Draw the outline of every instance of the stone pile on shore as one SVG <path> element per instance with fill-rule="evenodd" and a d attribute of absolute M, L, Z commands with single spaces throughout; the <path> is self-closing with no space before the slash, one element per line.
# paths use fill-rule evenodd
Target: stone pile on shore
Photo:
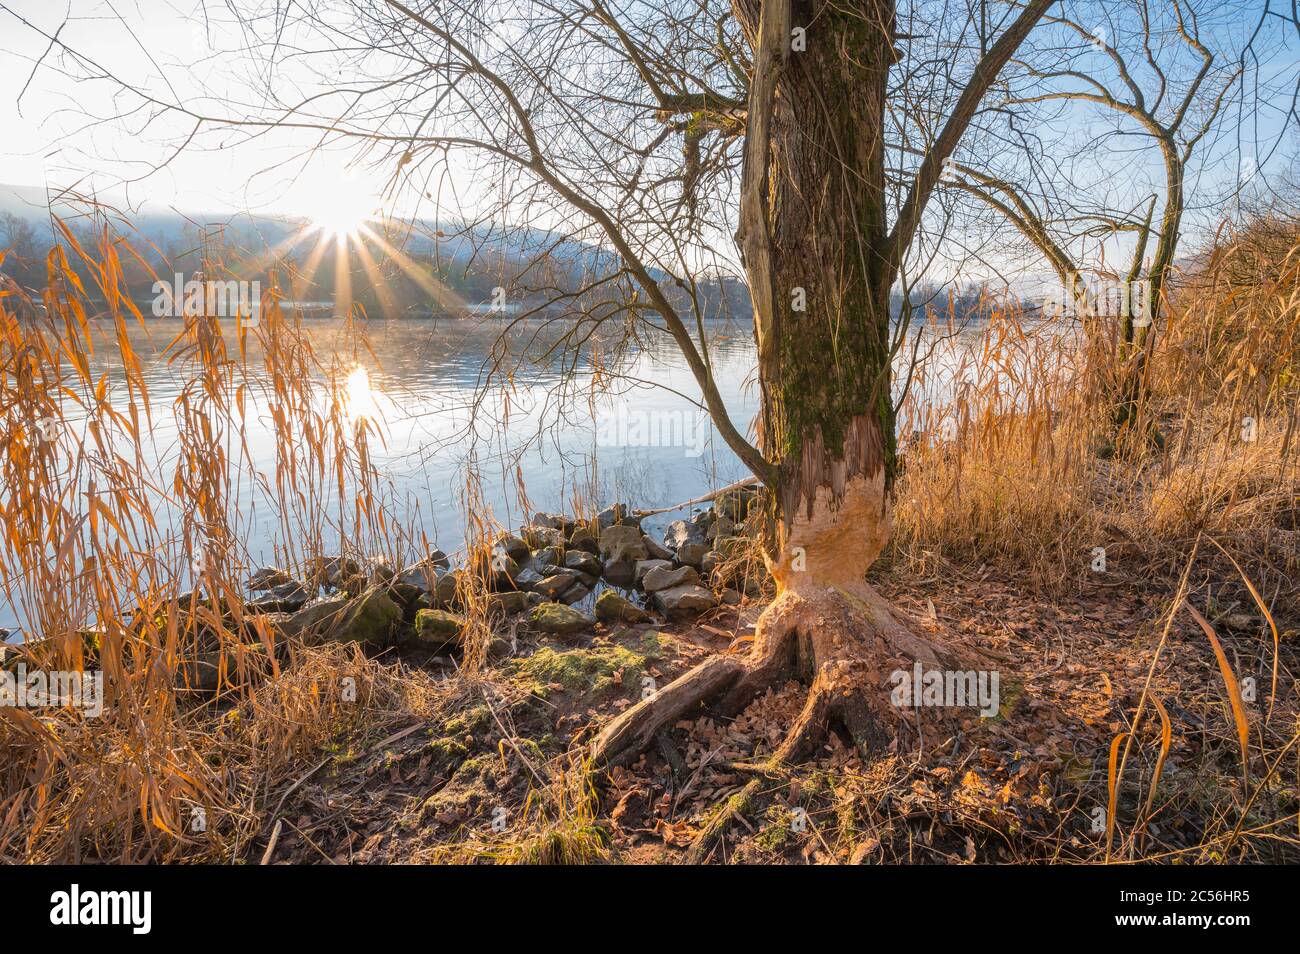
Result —
<path fill-rule="evenodd" d="M 589 522 L 555 514 L 537 513 L 529 525 L 495 539 L 486 565 L 480 569 L 486 591 L 478 606 L 499 621 L 518 616 L 526 629 L 559 637 L 575 637 L 602 622 L 608 624 L 690 619 L 723 603 L 739 603 L 745 582 L 724 578 L 729 559 L 748 548 L 745 532 L 757 491 L 739 488 L 719 497 L 715 506 L 671 523 L 660 541 L 641 529 L 642 518 L 621 503 L 606 509 Z M 252 597 L 244 605 L 244 615 L 261 615 L 282 634 L 320 641 L 357 642 L 371 652 L 404 647 L 440 653 L 457 649 L 467 627 L 467 568 L 454 568 L 446 554 L 438 549 L 400 571 L 378 559 L 362 563 L 342 556 L 310 560 L 300 580 L 278 567 L 261 568 L 247 581 Z"/>

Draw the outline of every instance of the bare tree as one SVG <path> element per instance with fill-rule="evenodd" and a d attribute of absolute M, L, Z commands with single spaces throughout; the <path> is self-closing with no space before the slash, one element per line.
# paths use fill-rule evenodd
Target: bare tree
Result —
<path fill-rule="evenodd" d="M 1071 297 L 1087 301 L 1081 278 L 1089 254 L 1080 243 L 1132 233 L 1128 266 L 1113 274 L 1121 295 L 1117 348 L 1115 425 L 1121 430 L 1137 423 L 1145 400 L 1146 364 L 1186 224 L 1188 179 L 1226 161 L 1237 166 L 1217 189 L 1202 181 L 1202 203 L 1218 210 L 1258 177 L 1260 161 L 1279 143 L 1292 119 L 1300 81 L 1285 65 L 1295 11 L 1275 10 L 1271 3 L 1205 3 L 1195 0 L 1135 1 L 1063 10 L 1044 18 L 1043 40 L 1022 49 L 1010 65 L 1004 128 L 998 138 L 1018 148 L 1019 177 L 975 159 L 950 164 L 948 183 L 995 209 L 1038 249 Z M 1163 180 L 1146 195 L 1133 194 L 1144 185 L 1142 172 L 1122 176 L 1118 188 L 1090 191 L 1071 182 L 1078 177 L 1059 174 L 1064 162 L 1091 162 L 1099 169 L 1114 170 L 1116 155 L 1131 167 L 1142 168 L 1147 150 L 1155 153 Z M 1263 131 L 1256 128 L 1265 106 L 1276 112 Z M 1033 137 L 1009 134 L 1016 125 L 1035 130 Z M 1043 138 L 1053 127 L 1064 131 L 1059 137 Z"/>
<path fill-rule="evenodd" d="M 892 0 L 735 0 L 535 0 L 507 5 L 466 0 L 234 4 L 265 89 L 246 111 L 223 99 L 176 102 L 139 89 L 122 93 L 142 113 L 192 121 L 191 143 L 212 130 L 255 137 L 280 129 L 310 130 L 330 143 L 351 142 L 404 186 L 447 208 L 464 191 L 479 220 L 537 237 L 537 258 L 553 255 L 559 242 L 593 242 L 608 251 L 583 288 L 555 293 L 578 319 L 564 343 L 579 346 L 592 327 L 622 322 L 634 334 L 664 334 L 681 350 L 721 438 L 767 487 L 772 527 L 766 553 L 779 592 L 761 617 L 749 658 L 715 657 L 624 713 L 594 741 L 597 763 L 628 761 L 663 727 L 706 698 L 731 711 L 793 671 L 812 674 L 806 707 L 773 758 L 802 758 L 834 722 L 866 749 L 894 739 L 905 713 L 891 704 L 887 673 L 917 663 L 936 668 L 956 661 L 951 649 L 919 635 L 864 579 L 891 534 L 891 491 L 897 467 L 891 361 L 901 341 L 890 320 L 890 290 L 921 254 L 919 242 L 941 175 L 1006 65 L 1055 0 L 922 0 L 901 12 Z M 753 303 L 762 408 L 754 441 L 730 419 L 713 374 L 696 277 L 729 245 L 732 230 Z M 908 146 L 889 163 L 890 141 Z"/>
<path fill-rule="evenodd" d="M 34 286 L 39 282 L 43 268 L 35 226 L 28 220 L 9 212 L 0 212 L 0 256 L 3 256 L 2 271 L 23 286 Z"/>

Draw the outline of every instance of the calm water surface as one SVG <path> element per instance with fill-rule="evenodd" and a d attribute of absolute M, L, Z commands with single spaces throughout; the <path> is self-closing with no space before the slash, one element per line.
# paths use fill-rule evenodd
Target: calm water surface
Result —
<path fill-rule="evenodd" d="M 303 322 L 318 354 L 338 356 L 348 379 L 354 412 L 368 417 L 377 431 L 370 448 L 389 510 L 411 540 L 425 535 L 451 554 L 462 546 L 466 530 L 465 479 L 471 468 L 481 476 L 482 503 L 499 523 L 512 528 L 529 521 L 516 489 L 521 478 L 532 510 L 571 512 L 575 493 L 602 506 L 619 500 L 643 509 L 670 506 L 747 476 L 747 471 L 718 437 L 707 415 L 696 405 L 700 393 L 676 346 L 664 335 L 619 348 L 612 340 L 584 349 L 577 360 L 564 365 L 552 349 L 564 328 L 538 322 L 513 324 L 506 344 L 514 374 L 507 396 L 483 385 L 505 323 L 500 319 L 464 318 L 372 322 L 363 326 L 369 349 L 340 320 L 318 319 Z M 154 422 L 141 453 L 160 491 L 152 497 L 157 523 L 179 537 L 180 513 L 168 493 L 180 454 L 173 407 L 193 371 L 168 356 L 167 346 L 181 329 L 180 322 L 161 320 L 131 331 L 132 343 L 143 364 Z M 278 520 L 264 485 L 273 485 L 277 448 L 266 396 L 252 386 L 244 419 L 246 442 L 228 449 L 242 476 L 231 490 L 241 515 L 242 556 L 251 565 L 280 562 L 294 547 Z M 758 410 L 755 348 L 749 323 L 718 321 L 706 325 L 707 348 L 724 401 L 741 432 L 749 430 Z M 127 395 L 120 357 L 112 346 L 96 349 L 94 371 L 109 374 L 115 406 L 126 407 Z M 21 625 L 20 612 L 0 600 L 0 628 Z M 657 531 L 681 514 L 670 513 L 645 521 L 648 530 Z M 597 400 L 587 397 L 594 377 L 613 390 Z M 255 383 L 266 381 L 259 354 L 249 351 Z M 319 506 L 337 511 L 338 501 L 327 497 Z"/>

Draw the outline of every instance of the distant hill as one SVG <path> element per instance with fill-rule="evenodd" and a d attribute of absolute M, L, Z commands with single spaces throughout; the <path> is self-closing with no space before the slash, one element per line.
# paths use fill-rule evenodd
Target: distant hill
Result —
<path fill-rule="evenodd" d="M 398 316 L 446 311 L 490 301 L 496 287 L 507 287 L 525 299 L 510 311 L 544 300 L 556 290 L 577 291 L 593 278 L 610 274 L 620 266 L 620 257 L 604 248 L 534 229 L 504 229 L 490 224 L 467 226 L 422 219 L 398 224 L 390 243 L 402 250 L 405 268 L 372 242 L 367 249 L 374 264 L 368 268 L 363 256 L 351 255 L 344 262 L 353 299 L 364 303 L 367 313 Z M 162 274 L 191 272 L 203 256 L 217 252 L 226 266 L 248 280 L 300 275 L 293 297 L 304 300 L 335 299 L 339 270 L 335 243 L 325 243 L 320 253 L 309 221 L 298 217 L 236 213 L 215 215 L 144 206 L 113 218 L 117 227 L 134 237 L 133 245 Z M 0 184 L 0 247 L 14 244 L 14 238 L 3 233 L 5 213 L 28 223 L 30 257 L 41 256 L 52 240 L 51 213 L 65 220 L 75 232 L 87 229 L 91 221 L 86 203 L 47 194 L 43 188 Z M 702 283 L 698 293 L 707 316 L 750 317 L 748 289 L 738 279 L 722 278 Z M 665 290 L 684 307 L 688 304 L 686 291 L 668 285 Z M 152 285 L 152 275 L 137 275 L 141 295 Z M 33 282 L 42 269 L 31 267 L 26 279 Z M 21 264 L 11 261 L 5 268 L 12 275 Z"/>

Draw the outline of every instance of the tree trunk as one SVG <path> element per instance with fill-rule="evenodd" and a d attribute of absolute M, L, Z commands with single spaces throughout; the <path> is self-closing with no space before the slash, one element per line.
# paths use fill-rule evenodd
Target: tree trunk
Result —
<path fill-rule="evenodd" d="M 838 720 L 860 744 L 871 746 L 890 738 L 897 713 L 888 704 L 888 674 L 919 659 L 937 666 L 940 651 L 912 633 L 865 581 L 865 574 L 889 540 L 896 445 L 890 374 L 890 288 L 893 276 L 883 261 L 886 235 L 883 132 L 887 74 L 893 62 L 893 4 L 888 0 L 866 0 L 849 8 L 817 0 L 792 6 L 791 25 L 796 41 L 777 80 L 765 167 L 747 180 L 764 185 L 765 229 L 747 221 L 742 239 L 751 286 L 770 286 L 771 314 L 758 314 L 762 400 L 760 447 L 778 469 L 771 493 L 775 531 L 769 562 L 779 593 L 759 622 L 752 662 L 759 681 L 786 665 L 812 677 L 807 714 L 824 723 L 789 741 L 785 756 L 800 755 L 828 720 Z M 765 230 L 770 254 L 760 257 L 749 251 Z M 759 687 L 742 682 L 734 704 Z M 799 49 L 797 28 L 806 24 L 806 49 Z M 757 28 L 751 11 L 741 11 L 745 22 Z"/>
<path fill-rule="evenodd" d="M 801 758 L 831 725 L 838 725 L 863 749 L 876 749 L 892 739 L 907 712 L 890 704 L 890 674 L 918 662 L 938 667 L 949 654 L 911 631 L 864 578 L 889 539 L 896 446 L 890 376 L 889 292 L 893 276 L 885 262 L 884 157 L 882 136 L 887 73 L 893 61 L 891 0 L 868 0 L 848 8 L 819 0 L 781 8 L 778 0 L 740 1 L 740 22 L 758 39 L 742 194 L 740 241 L 754 301 L 762 399 L 759 437 L 764 456 L 776 466 L 770 497 L 774 530 L 767 552 L 778 595 L 759 619 L 748 663 L 716 668 L 706 681 L 714 691 L 729 683 L 719 710 L 733 713 L 774 682 L 798 674 L 811 684 L 804 713 L 773 756 L 777 761 Z M 596 761 L 617 761 L 630 738 L 647 738 L 680 715 L 680 705 L 649 699 L 614 722 L 595 742 Z M 761 114 L 764 82 L 770 83 L 770 114 Z M 770 44 L 784 38 L 785 56 L 774 55 Z"/>
<path fill-rule="evenodd" d="M 747 180 L 763 182 L 767 264 L 761 268 L 749 249 L 763 237 L 747 223 L 742 242 L 751 286 L 771 286 L 770 314 L 758 314 L 762 403 L 759 445 L 778 470 L 772 494 L 780 529 L 775 544 L 775 574 L 782 585 L 795 585 L 795 573 L 810 577 L 861 576 L 889 535 L 888 493 L 894 472 L 894 419 L 889 382 L 889 278 L 882 275 L 881 246 L 885 239 L 882 110 L 893 45 L 886 31 L 894 20 L 890 0 L 870 0 L 851 14 L 828 3 L 796 4 L 792 20 L 810 23 L 806 50 L 792 49 L 777 82 L 767 160 L 757 174 L 747 170 Z M 854 535 L 830 543 L 823 538 L 832 524 L 853 524 Z"/>
<path fill-rule="evenodd" d="M 1130 306 L 1122 321 L 1117 360 L 1117 398 L 1114 416 L 1117 444 L 1126 442 L 1139 449 L 1152 445 L 1163 448 L 1164 438 L 1150 417 L 1148 381 L 1150 356 L 1153 349 L 1155 326 L 1159 319 L 1165 288 L 1176 254 L 1184 205 L 1184 168 L 1176 143 L 1166 134 L 1160 141 L 1166 172 L 1166 193 L 1158 240 L 1145 287 L 1141 291 L 1140 309 L 1141 320 L 1135 322 L 1137 308 Z M 1131 293 L 1151 230 L 1151 219 L 1154 208 L 1153 198 L 1136 252 L 1127 290 Z"/>

